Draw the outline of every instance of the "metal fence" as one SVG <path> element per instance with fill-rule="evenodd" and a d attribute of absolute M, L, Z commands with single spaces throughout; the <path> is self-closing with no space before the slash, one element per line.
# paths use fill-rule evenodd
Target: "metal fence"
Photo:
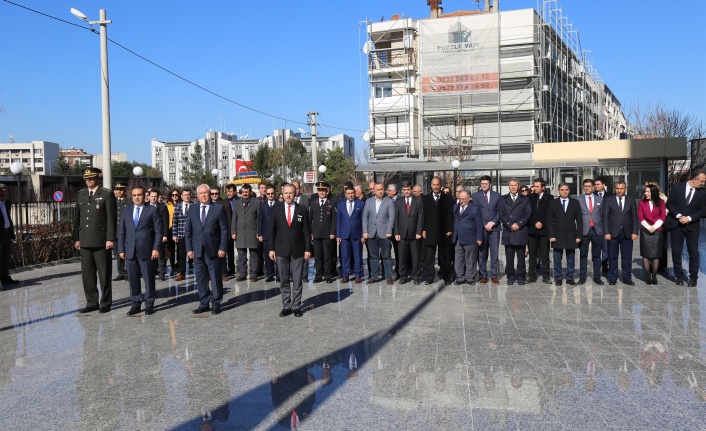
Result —
<path fill-rule="evenodd" d="M 73 221 L 76 213 L 76 201 L 66 202 L 51 202 L 22 202 L 21 205 L 12 205 L 12 216 L 15 226 L 23 225 L 46 224 L 63 221 Z"/>

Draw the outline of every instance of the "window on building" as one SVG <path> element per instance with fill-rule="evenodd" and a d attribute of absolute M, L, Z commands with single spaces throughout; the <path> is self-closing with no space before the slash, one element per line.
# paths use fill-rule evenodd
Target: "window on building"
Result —
<path fill-rule="evenodd" d="M 43 155 L 43 150 L 41 149 L 35 149 L 34 152 L 35 155 Z"/>
<path fill-rule="evenodd" d="M 375 99 L 376 98 L 388 97 L 392 95 L 392 83 L 388 82 L 384 83 L 378 83 L 374 84 Z"/>

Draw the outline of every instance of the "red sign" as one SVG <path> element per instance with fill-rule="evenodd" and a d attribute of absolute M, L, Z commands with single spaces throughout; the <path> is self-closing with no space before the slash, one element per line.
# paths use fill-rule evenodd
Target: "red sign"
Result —
<path fill-rule="evenodd" d="M 236 170 L 235 174 L 238 175 L 245 172 L 252 171 L 252 161 L 248 160 L 244 160 L 238 159 L 236 161 Z"/>
<path fill-rule="evenodd" d="M 422 77 L 422 93 L 440 93 L 480 91 L 495 90 L 499 88 L 498 73 L 478 73 L 476 74 L 466 74 L 438 76 Z"/>

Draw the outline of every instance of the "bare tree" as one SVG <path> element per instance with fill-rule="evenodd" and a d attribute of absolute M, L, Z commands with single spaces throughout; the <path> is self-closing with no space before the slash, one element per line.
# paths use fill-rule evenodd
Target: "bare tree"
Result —
<path fill-rule="evenodd" d="M 371 150 L 369 145 L 367 145 L 362 148 L 361 152 L 356 154 L 355 159 L 356 165 L 366 164 L 370 164 L 373 159 Z M 364 172 L 362 176 L 357 175 L 352 181 L 355 183 L 366 183 L 373 180 L 372 176 L 372 172 Z M 381 171 L 382 177 L 382 181 L 385 185 L 386 183 L 399 173 L 396 171 Z"/>
<path fill-rule="evenodd" d="M 662 100 L 655 103 L 637 102 L 631 106 L 628 112 L 628 122 L 634 139 L 647 138 L 663 138 L 686 137 L 688 143 L 687 152 L 687 158 L 683 160 L 674 160 L 669 162 L 668 185 L 681 180 L 684 175 L 688 175 L 691 170 L 706 167 L 706 149 L 699 144 L 706 135 L 706 128 L 703 122 L 693 115 L 678 109 L 670 109 Z"/>

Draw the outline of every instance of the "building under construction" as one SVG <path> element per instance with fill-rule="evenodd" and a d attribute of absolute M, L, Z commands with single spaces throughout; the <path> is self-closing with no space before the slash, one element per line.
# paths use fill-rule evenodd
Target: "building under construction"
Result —
<path fill-rule="evenodd" d="M 441 8 L 442 0 L 427 0 L 431 15 L 423 20 L 394 15 L 392 20 L 366 23 L 368 40 L 363 48 L 368 60 L 368 75 L 371 88 L 369 102 L 369 139 L 372 156 L 376 159 L 413 158 L 442 161 L 457 159 L 461 161 L 512 161 L 531 160 L 534 143 L 591 141 L 618 139 L 620 125 L 626 124 L 619 102 L 588 60 L 591 53 L 583 49 L 578 32 L 564 15 L 556 0 L 538 1 L 536 8 L 507 11 L 498 11 L 498 0 L 478 4 L 478 9 L 446 13 Z"/>

